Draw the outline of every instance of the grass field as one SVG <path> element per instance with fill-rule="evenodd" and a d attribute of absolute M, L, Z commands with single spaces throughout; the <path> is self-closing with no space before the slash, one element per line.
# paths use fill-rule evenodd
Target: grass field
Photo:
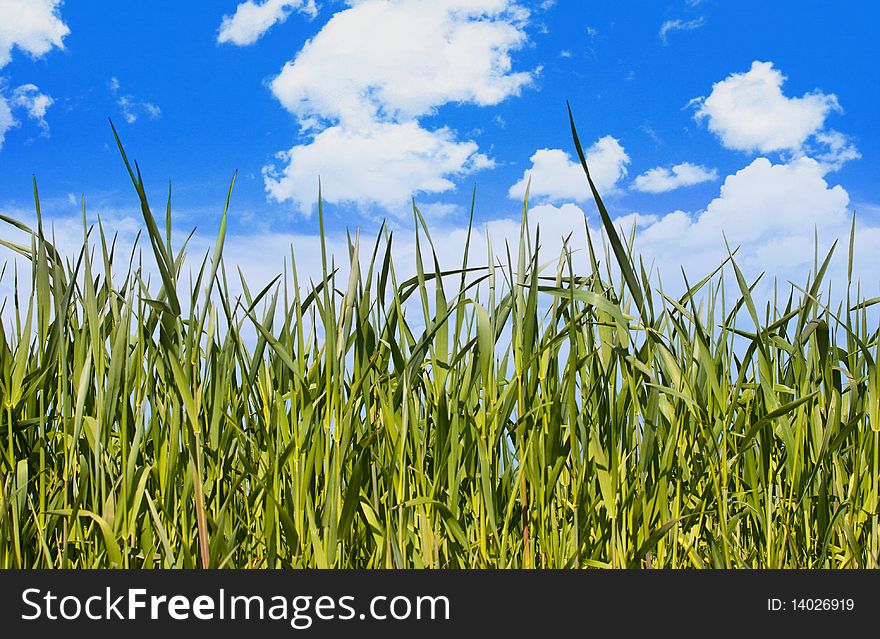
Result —
<path fill-rule="evenodd" d="M 733 257 L 719 270 L 675 298 L 657 290 L 594 192 L 608 247 L 574 259 L 570 253 L 539 256 L 525 220 L 519 245 L 487 255 L 484 268 L 467 268 L 468 254 L 484 254 L 487 246 L 468 246 L 461 269 L 441 273 L 428 230 L 417 210 L 417 275 L 402 282 L 386 231 L 372 241 L 351 238 L 348 274 L 341 276 L 326 255 L 322 280 L 306 285 L 293 270 L 264 289 L 234 295 L 222 260 L 226 213 L 213 252 L 192 275 L 183 272 L 184 251 L 171 245 L 169 208 L 164 231 L 148 204 L 138 169 L 125 159 L 139 198 L 158 282 L 149 280 L 136 255 L 120 255 L 105 228 L 93 228 L 78 256 L 61 256 L 40 222 L 34 228 L 3 218 L 31 243 L 2 243 L 30 260 L 32 274 L 8 301 L 0 343 L 0 564 L 4 567 L 433 567 L 737 567 L 874 568 L 880 559 L 880 448 L 878 327 L 868 321 L 872 300 L 851 299 L 830 308 L 822 285 L 830 255 L 804 281 L 760 308 Z"/>

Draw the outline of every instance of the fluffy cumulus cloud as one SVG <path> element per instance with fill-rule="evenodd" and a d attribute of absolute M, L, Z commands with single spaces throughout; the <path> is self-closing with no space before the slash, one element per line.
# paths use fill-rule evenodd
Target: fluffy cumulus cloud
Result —
<path fill-rule="evenodd" d="M 776 152 L 800 153 L 809 139 L 822 131 L 827 117 L 833 112 L 840 112 L 841 108 L 836 96 L 818 91 L 809 92 L 800 97 L 787 97 L 781 90 L 786 77 L 769 62 L 754 61 L 748 72 L 733 74 L 714 85 L 709 96 L 692 101 L 697 107 L 695 118 L 706 121 L 709 130 L 715 134 L 726 148 L 743 151 L 767 153 Z"/>
<path fill-rule="evenodd" d="M 58 13 L 62 0 L 3 0 L 0 4 L 0 68 L 10 62 L 13 48 L 17 48 L 35 57 L 39 57 L 47 53 L 54 47 L 63 48 L 63 38 L 71 32 Z"/>
<path fill-rule="evenodd" d="M 709 203 L 705 210 L 693 217 L 679 212 L 671 213 L 645 229 L 640 238 L 643 248 L 668 261 L 681 258 L 683 249 L 700 260 L 702 255 L 709 259 L 704 268 L 723 254 L 725 237 L 732 247 L 740 246 L 743 259 L 759 262 L 756 258 L 764 248 L 787 238 L 801 238 L 811 245 L 815 228 L 824 237 L 847 226 L 848 193 L 840 185 L 830 186 L 819 163 L 809 158 L 802 158 L 787 164 L 775 164 L 765 158 L 758 158 L 739 171 L 725 179 L 718 196 Z M 813 256 L 811 250 L 794 255 L 784 254 L 777 257 L 792 267 L 811 262 Z"/>
<path fill-rule="evenodd" d="M 471 140 L 461 140 L 448 128 L 430 129 L 420 121 L 447 103 L 493 106 L 518 93 L 531 82 L 533 73 L 513 70 L 512 53 L 526 44 L 527 11 L 512 0 L 348 0 L 349 7 L 335 14 L 270 83 L 273 94 L 296 119 L 309 140 L 280 155 L 280 165 L 267 167 L 264 172 L 268 194 L 279 201 L 290 200 L 307 216 L 316 200 L 318 176 L 322 176 L 326 201 L 387 205 L 404 201 L 416 192 L 435 193 L 450 190 L 453 178 L 492 165 Z"/>
<path fill-rule="evenodd" d="M 261 38 L 271 27 L 280 22 L 284 22 L 293 11 L 298 11 L 313 17 L 317 15 L 317 7 L 314 0 L 265 0 L 258 2 L 248 0 L 238 5 L 234 14 L 224 16 L 219 30 L 217 39 L 218 43 L 229 43 L 241 46 L 251 45 Z"/>
<path fill-rule="evenodd" d="M 661 167 L 653 168 L 635 178 L 633 186 L 637 191 L 652 193 L 659 193 L 666 192 L 683 187 L 691 186 L 718 179 L 717 170 L 685 162 L 672 166 L 671 168 Z"/>
<path fill-rule="evenodd" d="M 584 201 L 592 198 L 587 181 L 579 161 L 573 160 L 569 154 L 559 149 L 542 149 L 535 152 L 530 159 L 531 167 L 525 171 L 521 179 L 509 189 L 509 196 L 514 199 L 523 199 L 527 186 L 530 182 L 530 198 L 538 201 L 557 202 L 565 200 Z M 591 176 L 601 194 L 607 194 L 615 191 L 617 183 L 626 176 L 630 158 L 618 140 L 610 136 L 605 136 L 596 141 L 585 153 Z"/>
<path fill-rule="evenodd" d="M 431 113 L 439 106 L 451 102 L 467 102 L 485 106 L 496 104 L 519 91 L 531 78 L 527 72 L 513 72 L 509 52 L 524 45 L 526 38 L 521 19 L 524 15 L 507 0 L 360 0 L 350 9 L 337 13 L 317 36 L 306 44 L 294 60 L 287 63 L 271 84 L 272 91 L 288 110 L 302 118 L 317 117 L 354 126 L 386 118 L 409 119 Z"/>
<path fill-rule="evenodd" d="M 492 166 L 492 161 L 479 151 L 475 142 L 457 142 L 449 128 L 430 131 L 420 127 L 416 122 L 394 123 L 380 122 L 365 128 L 330 127 L 315 135 L 310 143 L 296 146 L 289 151 L 279 154 L 284 168 L 265 170 L 267 188 L 270 196 L 278 200 L 289 199 L 294 193 L 299 201 L 311 204 L 311 198 L 317 196 L 319 175 L 324 186 L 324 199 L 331 201 L 360 201 L 368 199 L 389 209 L 392 214 L 406 214 L 401 205 L 415 192 L 439 193 L 451 190 L 455 186 L 450 177 Z"/>

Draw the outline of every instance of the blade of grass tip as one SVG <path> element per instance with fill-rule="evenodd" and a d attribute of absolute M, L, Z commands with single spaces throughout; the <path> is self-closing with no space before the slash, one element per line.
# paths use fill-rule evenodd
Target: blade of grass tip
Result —
<path fill-rule="evenodd" d="M 831 261 L 832 257 L 837 245 L 837 240 L 834 241 L 820 267 L 818 263 L 818 255 L 817 253 L 815 268 L 815 278 L 809 289 L 809 294 L 803 305 L 799 318 L 796 335 L 800 333 L 806 325 L 810 315 L 810 311 L 816 307 L 813 300 L 817 299 L 818 292 Z"/>
<path fill-rule="evenodd" d="M 357 297 L 357 286 L 360 279 L 360 263 L 359 250 L 360 228 L 357 228 L 354 242 L 350 250 L 350 268 L 348 285 L 343 297 L 337 332 L 337 356 L 341 370 L 344 365 L 344 361 L 347 344 L 347 338 L 349 334 L 355 305 Z"/>
<path fill-rule="evenodd" d="M 237 171 L 235 171 L 232 177 L 229 187 L 221 218 L 218 234 L 215 244 L 212 260 L 212 265 L 209 279 L 207 280 L 204 300 L 204 304 L 199 321 L 199 329 L 204 325 L 206 315 L 208 311 L 210 298 L 214 285 L 217 273 L 222 256 L 227 227 L 228 212 L 235 183 L 237 176 Z"/>
<path fill-rule="evenodd" d="M 448 304 L 443 284 L 442 270 L 440 266 L 436 250 L 427 225 L 422 214 L 414 204 L 414 210 L 423 229 L 431 251 L 434 267 L 435 309 L 434 307 L 435 316 L 445 316 Z M 434 355 L 442 366 L 449 362 L 449 343 L 448 336 L 450 331 L 446 321 L 439 325 L 434 345 Z M 442 388 L 445 383 L 445 372 L 438 371 L 438 388 Z M 459 309 L 466 305 L 460 304 Z M 462 273 L 463 278 L 466 273 Z"/>
<path fill-rule="evenodd" d="M 521 288 L 525 283 L 526 256 L 527 252 L 526 244 L 527 242 L 528 229 L 527 216 L 529 204 L 531 177 L 528 178 L 523 202 L 518 249 L 517 274 L 516 284 L 518 285 L 516 298 L 517 300 L 517 308 L 520 315 L 524 312 L 524 295 Z"/>
<path fill-rule="evenodd" d="M 384 219 L 377 233 L 369 259 L 367 271 L 364 277 L 359 294 L 362 299 L 372 300 L 372 288 L 374 281 L 373 275 L 375 270 L 376 262 L 381 244 L 386 222 Z M 366 318 L 369 313 L 369 309 L 365 305 L 359 309 L 361 317 Z"/>
<path fill-rule="evenodd" d="M 47 243 L 44 235 L 40 201 L 36 178 L 34 176 L 33 183 L 35 209 L 38 223 L 37 227 L 36 258 L 34 265 L 34 275 L 33 279 L 36 288 L 38 304 L 37 308 L 38 314 L 38 328 L 40 343 L 45 343 L 48 336 L 51 304 L 50 299 L 50 287 Z"/>
<path fill-rule="evenodd" d="M 603 226 L 611 245 L 619 266 L 645 325 L 651 325 L 651 321 L 647 314 L 644 301 L 644 296 L 640 285 L 631 264 L 630 257 L 624 247 L 590 174 L 586 159 L 576 128 L 570 103 L 567 101 L 570 125 L 573 139 L 582 168 L 587 178 L 593 197 L 599 211 Z"/>
<path fill-rule="evenodd" d="M 172 190 L 172 185 L 169 180 L 168 189 L 168 193 L 166 207 L 166 217 L 165 221 L 166 229 L 166 250 L 168 255 L 173 254 L 172 243 L 172 223 L 171 212 Z"/>
<path fill-rule="evenodd" d="M 473 222 L 475 209 L 476 193 L 476 184 L 472 192 L 471 202 L 469 216 L 466 238 L 462 260 L 462 271 L 460 281 L 459 290 L 463 291 L 465 288 L 470 245 L 472 236 Z M 461 311 L 456 317 L 455 333 L 456 345 L 459 345 L 459 335 L 464 317 L 464 306 L 462 306 Z"/>
<path fill-rule="evenodd" d="M 322 270 L 323 280 L 325 288 L 325 299 L 330 299 L 326 297 L 329 293 L 326 290 L 329 282 L 328 277 L 327 254 L 326 249 L 326 238 L 324 224 L 322 185 L 320 176 L 318 179 L 318 211 L 319 231 L 321 251 Z"/>
<path fill-rule="evenodd" d="M 157 264 L 169 301 L 169 305 L 175 317 L 180 315 L 180 306 L 177 298 L 175 282 L 172 276 L 175 270 L 173 260 L 166 248 L 165 240 L 159 230 L 149 206 L 139 168 L 136 163 L 133 169 L 125 151 L 117 131 L 111 120 L 110 125 L 116 142 L 124 163 L 140 200 L 142 213 L 156 258 Z"/>

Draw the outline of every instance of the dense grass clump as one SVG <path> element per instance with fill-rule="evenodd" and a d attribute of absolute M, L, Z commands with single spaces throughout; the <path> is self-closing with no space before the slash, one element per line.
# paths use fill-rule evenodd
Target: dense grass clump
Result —
<path fill-rule="evenodd" d="M 878 329 L 868 323 L 868 300 L 829 309 L 819 295 L 830 254 L 806 284 L 775 305 L 759 311 L 733 256 L 723 266 L 737 281 L 736 302 L 725 305 L 720 270 L 674 298 L 656 289 L 617 232 L 593 186 L 609 249 L 606 254 L 540 256 L 524 222 L 519 246 L 487 258 L 485 267 L 443 272 L 418 211 L 416 277 L 399 282 L 387 232 L 365 249 L 358 236 L 350 240 L 350 271 L 343 278 L 326 257 L 321 281 L 303 284 L 293 270 L 261 291 L 232 295 L 222 259 L 226 214 L 211 258 L 184 281 L 184 252 L 171 247 L 169 204 L 166 234 L 155 223 L 138 169 L 125 160 L 140 201 L 159 283 L 149 281 L 135 256 L 117 256 L 114 242 L 98 227 L 73 259 L 58 254 L 39 221 L 35 229 L 4 217 L 30 238 L 30 245 L 2 242 L 31 261 L 30 286 L 17 286 L 0 337 L 0 566 L 7 567 L 877 567 L 880 558 L 878 437 Z"/>

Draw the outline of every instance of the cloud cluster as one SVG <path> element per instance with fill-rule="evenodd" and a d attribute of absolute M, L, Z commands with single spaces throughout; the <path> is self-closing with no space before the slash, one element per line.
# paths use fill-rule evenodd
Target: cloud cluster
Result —
<path fill-rule="evenodd" d="M 830 275 L 839 294 L 846 279 L 846 246 L 851 223 L 849 195 L 842 186 L 829 182 L 819 162 L 805 157 L 785 164 L 759 157 L 724 180 L 715 196 L 698 212 L 674 211 L 664 215 L 627 214 L 615 218 L 616 227 L 627 237 L 635 225 L 634 250 L 652 272 L 656 285 L 659 272 L 665 290 L 672 294 L 683 291 L 682 268 L 692 284 L 714 270 L 727 256 L 727 243 L 737 251 L 736 261 L 750 281 L 765 272 L 769 275 L 756 292 L 756 298 L 767 300 L 775 277 L 784 290 L 789 279 L 802 285 L 814 261 L 814 230 L 818 230 L 820 259 L 835 239 L 841 240 Z M 586 236 L 587 224 L 595 247 L 602 251 L 601 224 L 592 202 L 544 202 L 531 206 L 527 219 L 532 239 L 540 228 L 541 262 L 550 264 L 568 238 L 575 268 L 582 272 L 589 270 Z M 474 228 L 471 234 L 471 265 L 485 264 L 487 243 L 490 239 L 497 255 L 502 255 L 505 242 L 517 246 L 521 221 L 514 215 L 492 219 Z M 880 229 L 860 221 L 856 239 L 855 270 L 868 297 L 880 292 L 880 265 L 873 258 L 873 244 L 880 236 Z M 460 264 L 468 229 L 439 221 L 431 228 L 434 245 L 442 249 L 439 256 L 442 268 L 455 268 Z M 395 257 L 403 270 L 413 267 L 415 257 L 413 240 L 404 233 L 395 236 Z M 306 237 L 299 237 L 296 245 L 305 245 Z M 332 241 L 344 247 L 344 237 Z M 345 252 L 336 255 L 344 260 Z"/>
<path fill-rule="evenodd" d="M 59 11 L 62 0 L 3 0 L 0 4 L 0 70 L 11 61 L 13 49 L 18 49 L 36 58 L 44 55 L 54 48 L 63 48 L 63 38 L 71 32 L 60 16 Z M 48 125 L 45 119 L 46 111 L 54 102 L 51 97 L 43 93 L 34 84 L 24 84 L 13 90 L 11 96 L 4 92 L 2 78 L 0 78 L 0 150 L 3 145 L 7 131 L 20 124 L 14 112 L 20 109 L 40 127 L 44 135 L 48 134 Z"/>
<path fill-rule="evenodd" d="M 155 120 L 161 117 L 161 108 L 157 105 L 151 102 L 139 99 L 129 94 L 122 92 L 119 80 L 115 76 L 110 79 L 108 85 L 110 90 L 113 95 L 125 121 L 129 124 L 134 124 L 142 116 Z"/>
<path fill-rule="evenodd" d="M 654 275 L 660 274 L 665 288 L 672 292 L 682 291 L 681 268 L 693 283 L 714 270 L 727 256 L 727 244 L 737 251 L 736 261 L 750 280 L 765 272 L 770 275 L 756 295 L 766 299 L 775 277 L 784 288 L 788 279 L 802 284 L 814 260 L 814 232 L 818 230 L 820 252 L 826 251 L 834 240 L 840 240 L 839 253 L 830 273 L 838 293 L 842 290 L 846 276 L 846 249 L 851 220 L 849 195 L 842 186 L 830 183 L 821 164 L 813 159 L 804 157 L 787 163 L 775 163 L 765 158 L 758 158 L 725 179 L 718 193 L 703 210 L 692 213 L 679 210 L 663 215 L 626 215 L 615 218 L 615 224 L 626 236 L 635 224 L 634 249 Z M 533 207 L 528 214 L 531 228 L 539 227 L 547 261 L 561 248 L 563 238 L 571 236 L 570 246 L 575 252 L 575 265 L 582 270 L 589 268 L 586 255 L 585 217 L 592 232 L 598 233 L 601 225 L 592 203 L 568 203 L 556 205 L 546 204 Z M 880 265 L 872 257 L 872 245 L 880 236 L 880 229 L 861 221 L 857 232 L 855 270 L 869 296 L 880 289 Z M 514 239 L 518 233 L 517 220 L 511 219 L 490 221 L 488 228 L 494 242 L 503 244 L 503 238 Z M 596 234 L 593 243 L 599 246 L 603 240 Z"/>
<path fill-rule="evenodd" d="M 461 138 L 453 129 L 426 123 L 445 104 L 492 106 L 520 93 L 533 82 L 537 71 L 515 70 L 512 55 L 527 44 L 528 11 L 515 0 L 347 0 L 346 8 L 334 14 L 268 84 L 274 96 L 299 124 L 305 141 L 279 153 L 275 164 L 264 168 L 265 191 L 276 201 L 290 201 L 306 216 L 316 201 L 319 175 L 326 202 L 380 205 L 390 212 L 403 214 L 410 195 L 452 192 L 456 179 L 495 165 L 475 141 Z M 748 71 L 734 73 L 714 84 L 707 97 L 694 99 L 695 116 L 727 149 L 752 154 L 745 166 L 724 179 L 716 196 L 698 211 L 619 216 L 616 223 L 628 231 L 635 224 L 635 250 L 670 280 L 683 268 L 694 281 L 709 272 L 726 257 L 725 242 L 740 249 L 736 257 L 750 278 L 763 271 L 799 280 L 812 263 L 814 228 L 825 242 L 848 235 L 850 195 L 828 175 L 861 155 L 850 137 L 826 126 L 828 118 L 843 111 L 836 95 L 817 90 L 796 97 L 784 94 L 785 76 L 770 62 L 755 61 Z M 595 233 L 599 227 L 580 163 L 564 150 L 543 148 L 531 154 L 529 167 L 508 191 L 509 198 L 521 201 L 529 184 L 533 205 L 527 221 L 534 231 L 540 225 L 542 244 L 550 256 L 569 235 L 574 249 L 585 255 L 584 220 Z M 5 0 L 0 3 L 0 68 L 8 62 L 14 47 L 37 57 L 62 44 L 68 30 L 58 15 L 58 0 Z M 257 41 L 267 30 L 297 11 L 313 16 L 318 9 L 312 0 L 248 2 L 223 19 L 217 41 L 243 46 Z M 297 244 L 306 269 L 318 265 L 314 236 L 252 232 L 227 242 L 229 260 L 266 279 L 280 268 L 265 259 L 266 254 L 285 254 L 290 241 Z M 594 181 L 603 195 L 619 192 L 632 161 L 620 139 L 606 134 L 585 151 Z M 659 193 L 720 179 L 716 170 L 686 161 L 645 170 L 632 181 L 632 190 Z M 19 112 L 46 129 L 45 115 L 53 99 L 31 83 L 0 94 L 0 146 Z M 880 278 L 880 268 L 865 248 L 880 238 L 880 229 L 862 224 L 857 241 L 857 270 L 874 291 Z M 159 116 L 159 107 L 124 94 L 116 77 L 109 84 L 126 121 Z M 519 220 L 504 216 L 475 231 L 475 242 L 492 238 L 496 247 L 519 236 Z M 431 230 L 435 243 L 443 248 L 441 259 L 458 259 L 467 230 L 452 225 Z M 674 31 L 699 28 L 701 20 L 664 23 L 660 39 Z M 435 219 L 453 218 L 454 204 L 435 204 Z M 397 251 L 403 265 L 414 249 L 411 242 L 400 240 Z M 329 239 L 339 258 L 345 258 L 346 241 L 342 236 Z M 3 19 L 10 6 L 23 10 L 26 20 Z M 193 246 L 208 247 L 206 238 Z"/>
<path fill-rule="evenodd" d="M 393 208 L 415 193 L 440 193 L 454 188 L 451 178 L 492 166 L 473 140 L 460 140 L 448 127 L 429 128 L 420 121 L 448 103 L 493 106 L 518 93 L 533 80 L 533 72 L 514 71 L 511 54 L 525 45 L 528 11 L 511 0 L 348 0 L 349 7 L 334 15 L 269 84 L 275 97 L 296 118 L 308 140 L 279 155 L 280 165 L 265 167 L 266 190 L 275 200 L 293 202 L 307 216 L 316 200 L 318 176 L 324 176 L 324 198 L 329 202 L 378 203 Z"/>
<path fill-rule="evenodd" d="M 817 162 L 804 158 L 788 164 L 773 163 L 761 157 L 725 180 L 717 196 L 697 215 L 677 211 L 661 216 L 627 215 L 616 218 L 615 223 L 625 236 L 636 225 L 635 248 L 647 267 L 662 274 L 664 290 L 672 295 L 684 290 L 679 270 L 683 267 L 692 284 L 715 269 L 726 256 L 725 235 L 732 247 L 740 247 L 736 260 L 750 281 L 762 272 L 769 272 L 785 288 L 787 278 L 802 284 L 813 260 L 813 228 L 818 227 L 824 252 L 835 238 L 845 240 L 849 231 L 849 196 L 841 186 L 829 184 Z M 301 283 L 321 278 L 320 239 L 308 233 L 261 231 L 229 234 L 223 255 L 229 270 L 239 267 L 253 288 L 259 288 L 280 273 L 293 244 Z M 586 240 L 587 224 L 595 247 L 601 252 L 600 223 L 592 203 L 537 204 L 530 209 L 527 221 L 533 241 L 540 229 L 541 262 L 552 264 L 567 238 L 575 268 L 582 273 L 590 269 Z M 493 219 L 476 226 L 471 233 L 470 265 L 485 265 L 487 241 L 492 243 L 496 257 L 504 258 L 504 244 L 517 245 L 521 221 L 513 216 Z M 857 235 L 855 268 L 863 284 L 863 296 L 874 295 L 880 282 L 880 266 L 873 256 L 880 229 L 861 224 Z M 439 221 L 430 229 L 442 268 L 457 268 L 461 262 L 468 229 Z M 136 211 L 100 210 L 106 225 L 119 232 L 118 255 L 127 256 L 141 223 Z M 46 223 L 53 229 L 63 254 L 75 255 L 81 236 L 80 218 L 75 214 Z M 394 256 L 399 279 L 411 276 L 415 268 L 415 243 L 412 233 L 395 233 Z M 214 236 L 209 229 L 191 239 L 184 272 L 197 267 L 203 255 L 210 254 Z M 328 249 L 341 267 L 340 278 L 344 283 L 347 269 L 347 240 L 343 233 L 332 233 L 327 236 Z M 846 276 L 846 258 L 841 254 L 832 265 L 831 276 L 839 293 Z M 371 245 L 376 227 L 368 225 L 363 229 L 361 247 Z M 772 277 L 756 291 L 756 298 L 765 299 L 771 292 Z M 18 219 L 34 222 L 29 211 L 6 212 Z M 0 298 L 10 293 L 10 279 L 0 280 Z M 175 245 L 180 245 L 185 235 L 175 234 Z M 232 278 L 233 293 L 239 292 L 236 278 Z M 370 251 L 362 250 L 362 259 L 367 259 Z M 145 259 L 146 268 L 152 269 L 150 258 Z M 433 268 L 428 253 L 426 267 Z M 91 219 L 98 209 L 90 207 Z M 142 239 L 141 248 L 149 255 Z"/>
<path fill-rule="evenodd" d="M 818 231 L 825 250 L 835 238 L 845 241 L 850 229 L 849 195 L 841 185 L 832 183 L 827 174 L 861 155 L 849 137 L 825 126 L 829 114 L 842 111 L 837 97 L 817 90 L 798 98 L 785 95 L 782 89 L 785 78 L 770 62 L 755 62 L 746 73 L 734 73 L 714 85 L 708 97 L 697 99 L 696 119 L 705 121 L 725 148 L 749 153 L 776 154 L 775 159 L 757 156 L 743 168 L 725 178 L 717 196 L 702 209 L 691 213 L 679 210 L 658 216 L 624 215 L 615 220 L 628 233 L 632 224 L 636 224 L 635 249 L 643 259 L 668 279 L 676 280 L 682 267 L 692 279 L 700 279 L 726 258 L 727 244 L 738 250 L 737 261 L 751 278 L 767 270 L 777 278 L 801 280 L 814 260 L 814 231 Z M 533 194 L 545 204 L 533 208 L 530 217 L 542 226 L 544 240 L 558 250 L 562 237 L 571 234 L 574 248 L 586 249 L 583 227 L 585 212 L 593 210 L 584 176 L 579 166 L 564 151 L 543 149 L 531 157 L 532 167 L 510 190 L 511 197 L 521 197 L 530 175 Z M 659 193 L 718 179 L 718 171 L 686 161 L 670 167 L 656 167 L 638 175 L 632 183 L 633 191 Z M 600 145 L 592 147 L 587 160 L 602 195 L 615 192 L 630 160 L 615 139 L 606 137 L 603 154 Z M 863 281 L 874 288 L 880 280 L 880 267 L 866 260 L 870 238 L 880 237 L 880 230 L 862 222 L 858 235 L 856 263 Z M 846 276 L 840 267 L 846 260 L 838 259 L 837 281 Z M 514 219 L 496 227 L 514 229 Z M 591 228 L 598 229 L 598 219 L 591 217 Z"/>
<path fill-rule="evenodd" d="M 842 111 L 836 96 L 816 90 L 801 97 L 788 97 L 781 91 L 785 78 L 770 62 L 755 62 L 747 73 L 734 73 L 714 85 L 709 97 L 697 99 L 697 120 L 705 120 L 724 148 L 752 153 L 775 154 L 775 158 L 756 156 L 745 167 L 725 178 L 717 196 L 702 209 L 691 213 L 679 210 L 663 215 L 624 215 L 615 220 L 628 233 L 632 224 L 636 225 L 635 248 L 647 264 L 652 264 L 667 278 L 676 279 L 681 268 L 697 280 L 720 264 L 726 256 L 727 244 L 738 250 L 737 261 L 751 278 L 766 270 L 783 282 L 788 278 L 800 281 L 814 261 L 814 232 L 824 241 L 823 251 L 836 239 L 846 241 L 850 228 L 850 196 L 841 185 L 832 183 L 827 174 L 861 155 L 849 137 L 825 126 L 829 113 Z M 522 197 L 528 177 L 532 178 L 532 191 L 544 205 L 533 208 L 530 216 L 545 226 L 544 239 L 573 235 L 575 247 L 586 248 L 583 229 L 584 212 L 593 210 L 582 169 L 563 151 L 543 149 L 531 156 L 532 167 L 510 190 L 511 197 Z M 656 167 L 637 176 L 631 185 L 634 191 L 658 193 L 719 179 L 716 170 L 684 161 L 671 167 Z M 606 137 L 605 154 L 594 145 L 587 159 L 602 194 L 613 193 L 625 173 L 628 157 L 615 139 Z M 858 234 L 856 263 L 862 279 L 873 291 L 880 280 L 880 267 L 865 258 L 870 241 L 880 236 L 880 230 L 862 222 Z M 846 275 L 838 266 L 838 281 Z M 595 217 L 591 228 L 599 227 Z"/>
<path fill-rule="evenodd" d="M 821 166 L 814 159 L 802 158 L 787 164 L 775 164 L 765 158 L 758 158 L 742 169 L 726 178 L 717 197 L 712 200 L 705 209 L 694 216 L 678 211 L 663 216 L 639 233 L 638 247 L 664 267 L 663 272 L 673 275 L 681 264 L 700 276 L 722 261 L 725 251 L 725 240 L 734 248 L 739 247 L 738 260 L 753 274 L 766 269 L 780 275 L 793 274 L 813 262 L 813 229 L 818 229 L 823 241 L 848 230 L 848 194 L 840 185 L 828 185 Z"/>
<path fill-rule="evenodd" d="M 245 46 L 253 44 L 258 40 L 273 26 L 277 23 L 283 23 L 293 11 L 299 11 L 312 17 L 316 16 L 318 11 L 314 0 L 265 0 L 258 2 L 248 0 L 238 5 L 234 14 L 223 16 L 217 39 L 218 43 L 229 43 L 241 46 Z"/>

